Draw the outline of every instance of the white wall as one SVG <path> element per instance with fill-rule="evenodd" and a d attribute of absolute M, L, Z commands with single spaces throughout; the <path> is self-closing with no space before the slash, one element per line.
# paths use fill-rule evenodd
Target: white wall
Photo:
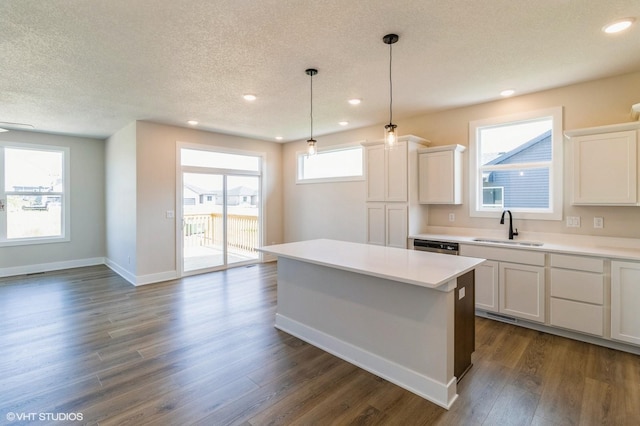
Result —
<path fill-rule="evenodd" d="M 137 259 L 136 224 L 137 191 L 136 178 L 136 123 L 133 122 L 107 139 L 105 149 L 106 213 L 106 255 L 108 265 L 126 278 L 131 281 L 135 280 Z"/>
<path fill-rule="evenodd" d="M 32 132 L 9 131 L 0 134 L 0 140 L 7 141 L 69 147 L 71 159 L 70 166 L 71 238 L 69 242 L 29 245 L 0 248 L 0 276 L 14 275 L 24 273 L 29 273 L 102 263 L 105 253 L 105 213 L 104 172 L 104 141 L 96 139 L 75 137 Z"/>
<path fill-rule="evenodd" d="M 468 121 L 557 106 L 564 106 L 564 130 L 626 122 L 630 121 L 630 105 L 640 102 L 640 72 L 624 75 L 496 101 L 473 106 L 418 116 L 397 122 L 400 135 L 416 135 L 431 141 L 431 146 L 454 144 L 468 145 Z M 285 214 L 285 241 L 292 241 L 323 237 L 363 242 L 365 233 L 364 194 L 364 183 L 295 185 L 295 151 L 305 150 L 305 141 L 287 143 L 283 151 Z M 566 228 L 563 221 L 519 221 L 516 215 L 514 223 L 522 231 L 548 232 L 640 238 L 640 207 L 579 207 L 570 205 L 569 181 L 570 159 L 565 148 L 564 169 L 564 216 L 581 216 L 582 228 Z M 468 183 L 465 175 L 463 206 L 428 206 L 428 225 L 494 229 L 503 229 L 498 220 L 469 217 Z M 364 140 L 379 140 L 382 136 L 383 124 L 375 126 L 317 137 L 319 148 Z M 605 217 L 604 229 L 592 229 L 593 216 Z M 447 219 L 450 212 L 455 213 L 456 221 L 452 223 Z M 467 156 L 465 152 L 465 173 Z"/>

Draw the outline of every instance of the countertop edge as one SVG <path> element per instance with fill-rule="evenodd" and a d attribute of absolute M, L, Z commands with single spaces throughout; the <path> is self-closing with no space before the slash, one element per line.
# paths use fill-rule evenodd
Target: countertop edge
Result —
<path fill-rule="evenodd" d="M 352 267 L 343 263 L 330 262 L 289 253 L 283 253 L 282 251 L 269 248 L 271 247 L 275 248 L 282 245 L 275 245 L 273 246 L 264 246 L 257 249 L 259 251 L 276 256 L 322 266 L 379 278 L 435 290 L 450 291 L 454 288 L 446 286 L 449 282 L 470 271 L 486 261 L 486 259 L 471 257 L 466 257 L 458 256 L 459 259 L 463 258 L 469 260 L 470 264 L 465 267 L 455 271 L 448 278 L 432 283 L 426 282 L 384 273 L 379 271 L 373 271 L 357 267 Z M 304 242 L 315 241 L 329 241 L 327 240 L 310 240 Z M 284 245 L 296 243 L 285 243 Z M 362 244 L 364 247 L 369 245 Z"/>
<path fill-rule="evenodd" d="M 533 240 L 543 242 L 543 246 L 517 245 L 479 241 L 474 241 L 474 238 L 493 238 L 483 235 L 473 236 L 467 235 L 453 234 L 431 233 L 430 232 L 410 235 L 408 239 L 426 239 L 447 242 L 455 242 L 464 244 L 520 250 L 562 254 L 567 254 L 608 258 L 614 260 L 640 261 L 640 248 L 628 247 L 621 247 L 598 245 L 598 237 L 592 237 L 593 245 L 585 246 L 568 243 L 562 244 L 555 242 L 548 242 L 543 238 L 536 238 L 535 235 L 531 238 L 522 238 L 519 240 Z M 605 240 L 611 240 L 611 238 L 605 238 Z M 517 237 L 514 241 L 518 241 Z"/>

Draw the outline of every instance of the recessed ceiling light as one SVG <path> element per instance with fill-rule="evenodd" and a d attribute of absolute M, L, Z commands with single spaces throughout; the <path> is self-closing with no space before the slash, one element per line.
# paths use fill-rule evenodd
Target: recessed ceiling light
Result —
<path fill-rule="evenodd" d="M 257 99 L 256 95 L 252 94 L 244 94 L 243 97 L 245 100 L 250 101 L 255 101 Z"/>
<path fill-rule="evenodd" d="M 348 100 L 348 102 L 352 105 L 357 105 L 361 103 L 361 99 L 355 98 L 353 99 Z"/>
<path fill-rule="evenodd" d="M 276 136 L 275 139 L 279 141 L 283 140 L 283 137 L 281 136 Z"/>
<path fill-rule="evenodd" d="M 187 124 L 194 126 L 198 124 L 199 122 L 195 120 L 190 120 L 186 122 L 189 123 Z"/>
<path fill-rule="evenodd" d="M 616 21 L 603 27 L 602 31 L 609 34 L 617 33 L 625 30 L 629 28 L 634 22 L 636 18 L 625 18 Z"/>
<path fill-rule="evenodd" d="M 515 92 L 515 90 L 513 89 L 508 89 L 500 92 L 500 95 L 504 97 L 508 97 L 513 95 Z"/>
<path fill-rule="evenodd" d="M 340 121 L 338 124 L 342 126 L 346 126 L 350 123 L 347 121 Z"/>

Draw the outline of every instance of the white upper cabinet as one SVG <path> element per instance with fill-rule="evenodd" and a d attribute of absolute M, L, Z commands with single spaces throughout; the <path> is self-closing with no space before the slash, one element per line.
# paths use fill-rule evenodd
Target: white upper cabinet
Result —
<path fill-rule="evenodd" d="M 422 146 L 429 142 L 424 139 L 414 136 L 400 136 L 394 149 L 385 149 L 383 140 L 362 143 L 365 147 L 367 194 L 366 202 L 409 202 L 409 176 L 410 172 L 409 162 L 410 152 L 415 153 L 416 146 Z"/>
<path fill-rule="evenodd" d="M 378 145 L 367 146 L 365 150 L 366 160 L 365 159 L 366 169 L 366 180 L 367 184 L 366 188 L 367 192 L 366 197 L 366 201 L 376 201 L 381 202 L 385 201 L 386 174 L 385 169 L 385 149 L 383 144 Z"/>
<path fill-rule="evenodd" d="M 423 148 L 418 150 L 419 160 L 419 202 L 422 204 L 462 204 L 462 186 L 463 170 L 462 154 L 466 148 L 461 145 L 449 145 L 430 148 Z"/>
<path fill-rule="evenodd" d="M 564 134 L 570 139 L 573 163 L 572 204 L 577 205 L 639 205 L 638 190 L 638 135 L 640 123 L 631 123 L 568 131 Z"/>

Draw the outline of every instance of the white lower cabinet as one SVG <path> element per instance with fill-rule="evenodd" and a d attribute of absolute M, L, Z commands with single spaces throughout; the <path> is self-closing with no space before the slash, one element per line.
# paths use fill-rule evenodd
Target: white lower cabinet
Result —
<path fill-rule="evenodd" d="M 476 308 L 492 312 L 499 312 L 499 262 L 487 260 L 475 269 L 475 298 Z"/>
<path fill-rule="evenodd" d="M 407 205 L 403 203 L 367 203 L 367 243 L 371 244 L 403 248 L 407 248 L 408 222 L 408 212 Z"/>
<path fill-rule="evenodd" d="M 501 313 L 537 322 L 545 322 L 545 270 L 544 266 L 537 266 L 517 264 L 505 262 L 499 262 L 499 269 L 500 295 L 500 311 Z"/>
<path fill-rule="evenodd" d="M 640 309 L 637 307 L 640 300 L 640 263 L 631 262 L 611 261 L 611 338 L 617 340 L 640 345 Z"/>
<path fill-rule="evenodd" d="M 607 340 L 640 346 L 640 262 L 624 261 L 580 255 L 516 249 L 461 243 L 459 247 L 459 255 L 488 259 L 475 269 L 475 308 L 479 311 L 489 312 L 542 324 L 546 327 L 566 330 L 575 338 L 580 339 L 580 334 Z"/>
<path fill-rule="evenodd" d="M 485 263 L 476 269 L 475 283 L 476 287 L 476 309 L 504 314 L 508 316 L 521 318 L 531 321 L 545 323 L 545 253 L 537 252 L 471 245 L 460 245 L 460 254 L 464 256 L 476 257 L 488 259 Z"/>
<path fill-rule="evenodd" d="M 603 337 L 605 328 L 604 318 L 605 288 L 604 259 L 556 254 L 550 254 L 550 324 L 558 327 Z"/>

